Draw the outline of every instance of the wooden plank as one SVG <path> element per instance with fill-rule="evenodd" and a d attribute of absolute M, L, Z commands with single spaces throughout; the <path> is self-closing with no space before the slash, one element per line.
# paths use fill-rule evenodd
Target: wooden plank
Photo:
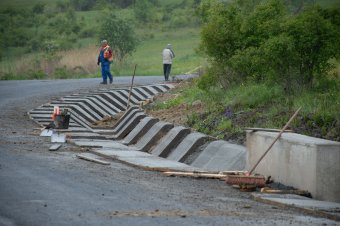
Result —
<path fill-rule="evenodd" d="M 247 173 L 249 171 L 239 171 L 235 170 L 233 171 L 224 171 L 218 172 L 225 175 L 243 175 Z"/>
<path fill-rule="evenodd" d="M 52 145 L 49 149 L 49 151 L 56 151 L 63 145 L 59 144 L 56 144 Z"/>
<path fill-rule="evenodd" d="M 261 188 L 261 193 L 279 194 L 293 194 L 307 197 L 311 197 L 311 196 L 310 192 L 302 190 L 281 190 L 273 189 L 265 187 L 263 188 Z"/>
<path fill-rule="evenodd" d="M 208 173 L 190 172 L 181 172 L 171 171 L 167 171 L 162 173 L 166 175 L 167 176 L 177 176 L 188 177 L 203 178 L 218 179 L 222 179 L 227 177 L 227 175 L 220 174 Z"/>
<path fill-rule="evenodd" d="M 75 156 L 79 157 L 78 158 L 93 162 L 105 165 L 110 165 L 110 163 L 106 161 L 104 161 L 88 156 L 80 154 Z"/>
<path fill-rule="evenodd" d="M 282 131 L 280 129 L 264 128 L 244 128 L 244 130 L 251 130 L 253 132 L 259 131 L 270 132 L 278 132 Z M 293 130 L 284 130 L 284 132 L 293 132 Z"/>

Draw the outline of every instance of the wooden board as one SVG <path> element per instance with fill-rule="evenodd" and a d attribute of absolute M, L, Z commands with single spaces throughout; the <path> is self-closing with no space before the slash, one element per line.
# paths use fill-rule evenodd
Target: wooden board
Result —
<path fill-rule="evenodd" d="M 253 132 L 259 131 L 270 132 L 278 132 L 282 131 L 280 129 L 264 128 L 244 128 L 244 130 L 251 130 Z M 286 130 L 283 132 L 293 132 L 293 130 Z"/>
<path fill-rule="evenodd" d="M 220 174 L 208 173 L 190 172 L 181 172 L 171 171 L 167 171 L 162 173 L 168 176 L 178 176 L 187 177 L 204 178 L 217 179 L 221 179 L 226 178 L 227 175 Z"/>

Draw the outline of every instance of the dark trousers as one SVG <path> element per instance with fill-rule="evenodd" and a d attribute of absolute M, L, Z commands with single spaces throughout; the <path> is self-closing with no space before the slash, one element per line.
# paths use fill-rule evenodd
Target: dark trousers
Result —
<path fill-rule="evenodd" d="M 163 64 L 163 69 L 165 80 L 165 81 L 169 81 L 169 77 L 171 70 L 171 68 L 172 64 Z"/>

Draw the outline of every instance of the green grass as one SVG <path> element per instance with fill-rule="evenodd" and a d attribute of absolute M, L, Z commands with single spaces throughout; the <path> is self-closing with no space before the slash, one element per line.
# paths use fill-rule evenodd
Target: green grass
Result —
<path fill-rule="evenodd" d="M 172 43 L 176 57 L 174 58 L 171 75 L 185 74 L 184 73 L 191 71 L 201 65 L 206 61 L 203 58 L 196 54 L 195 50 L 198 46 L 200 37 L 199 36 L 199 28 L 181 28 L 183 29 L 172 30 L 165 32 L 149 29 L 145 31 L 138 30 L 138 35 L 143 35 L 144 32 L 149 33 L 154 35 L 142 41 L 132 56 L 128 57 L 122 65 L 112 64 L 111 70 L 114 74 L 124 76 L 132 76 L 134 65 L 137 64 L 136 75 L 162 75 L 163 73 L 162 57 L 161 53 L 163 49 L 168 43 Z M 21 68 L 15 64 L 21 65 L 17 61 L 13 60 L 5 60 L 0 63 L 0 71 L 7 73 L 5 78 L 3 74 L 1 79 L 11 79 L 11 74 L 13 79 L 25 79 L 32 78 L 32 76 L 25 78 L 25 74 L 21 73 L 19 74 L 15 72 L 17 68 Z M 87 46 L 91 46 L 98 45 L 98 40 L 95 38 L 89 38 L 85 39 L 78 39 L 74 46 L 76 49 L 87 48 Z M 34 59 L 39 57 L 39 53 L 25 55 L 24 58 Z M 99 72 L 91 75 L 97 77 Z M 93 17 L 95 17 L 95 13 L 91 12 Z M 67 55 L 67 52 L 63 54 Z M 90 75 L 86 75 L 87 78 Z M 96 59 L 93 60 L 95 63 Z M 6 72 L 11 71 L 10 73 Z"/>
<path fill-rule="evenodd" d="M 223 139 L 233 139 L 238 136 L 239 142 L 244 141 L 245 135 L 243 128 L 249 127 L 275 128 L 279 129 L 283 127 L 297 108 L 302 107 L 296 120 L 292 123 L 292 127 L 296 132 L 310 136 L 314 136 L 326 139 L 339 141 L 340 137 L 340 130 L 339 126 L 340 120 L 340 91 L 335 89 L 330 89 L 322 91 L 310 91 L 301 89 L 297 94 L 289 98 L 280 87 L 274 85 L 258 84 L 244 84 L 232 87 L 226 90 L 216 87 L 208 92 L 200 90 L 194 83 L 180 91 L 181 97 L 185 103 L 192 102 L 196 100 L 202 101 L 206 107 L 205 112 L 199 114 L 195 112 L 188 116 L 187 125 L 201 132 Z M 227 107 L 231 113 L 227 118 L 225 112 Z"/>
<path fill-rule="evenodd" d="M 134 65 L 137 64 L 137 75 L 162 75 L 163 66 L 162 63 L 162 51 L 168 43 L 171 43 L 176 56 L 173 61 L 172 70 L 172 75 L 184 74 L 200 66 L 204 61 L 203 57 L 198 56 L 195 50 L 198 47 L 200 38 L 199 35 L 199 30 L 194 28 L 184 28 L 166 32 L 158 31 L 153 31 L 154 37 L 144 41 L 139 45 L 135 53 L 127 59 L 127 61 L 121 70 L 121 75 L 130 75 Z"/>

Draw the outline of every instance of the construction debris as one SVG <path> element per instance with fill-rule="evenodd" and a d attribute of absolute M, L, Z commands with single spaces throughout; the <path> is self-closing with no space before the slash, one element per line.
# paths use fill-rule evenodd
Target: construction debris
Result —
<path fill-rule="evenodd" d="M 167 171 L 162 173 L 166 175 L 167 176 L 178 176 L 187 177 L 202 178 L 219 179 L 225 179 L 227 175 L 221 174 L 210 173 L 194 172 L 181 172 L 171 171 Z"/>
<path fill-rule="evenodd" d="M 307 197 L 311 197 L 311 196 L 310 192 L 302 190 L 280 190 L 267 187 L 264 187 L 260 189 L 261 193 L 279 194 L 291 194 L 303 196 Z"/>
<path fill-rule="evenodd" d="M 226 183 L 230 185 L 238 185 L 247 187 L 249 185 L 254 185 L 258 187 L 264 187 L 265 185 L 265 181 L 266 181 L 264 176 L 259 176 L 249 175 L 251 176 L 243 175 L 228 175 L 226 178 Z"/>
<path fill-rule="evenodd" d="M 249 130 L 253 132 L 259 131 L 270 132 L 278 132 L 282 131 L 280 129 L 264 128 L 244 128 L 244 130 Z M 293 130 L 287 130 L 287 129 L 282 132 L 293 132 Z"/>
<path fill-rule="evenodd" d="M 94 127 L 109 127 L 115 125 L 116 123 L 121 117 L 124 113 L 125 112 L 120 112 L 112 116 L 107 115 L 102 118 L 101 120 L 97 121 L 96 120 L 93 124 Z"/>
<path fill-rule="evenodd" d="M 52 145 L 49 149 L 49 151 L 56 151 L 63 145 L 59 144 L 56 144 Z"/>
<path fill-rule="evenodd" d="M 54 143 L 65 143 L 66 141 L 66 135 L 64 134 L 59 134 L 58 132 L 54 132 L 51 137 L 51 142 Z"/>
<path fill-rule="evenodd" d="M 246 171 L 225 171 L 213 173 L 201 172 L 189 172 L 171 171 L 166 171 L 162 173 L 166 175 L 167 176 L 175 176 L 190 177 L 199 178 L 218 179 L 227 179 L 225 178 L 229 175 L 237 175 L 242 174 Z"/>
<path fill-rule="evenodd" d="M 92 154 L 83 153 L 85 154 L 81 154 L 75 155 L 80 159 L 81 159 L 97 163 L 104 165 L 110 165 L 110 163 L 106 161 L 100 160 L 96 158 L 95 159 L 95 155 L 90 155 Z"/>
<path fill-rule="evenodd" d="M 53 133 L 53 130 L 45 129 L 43 130 L 42 131 L 40 134 L 41 137 L 51 137 Z"/>

